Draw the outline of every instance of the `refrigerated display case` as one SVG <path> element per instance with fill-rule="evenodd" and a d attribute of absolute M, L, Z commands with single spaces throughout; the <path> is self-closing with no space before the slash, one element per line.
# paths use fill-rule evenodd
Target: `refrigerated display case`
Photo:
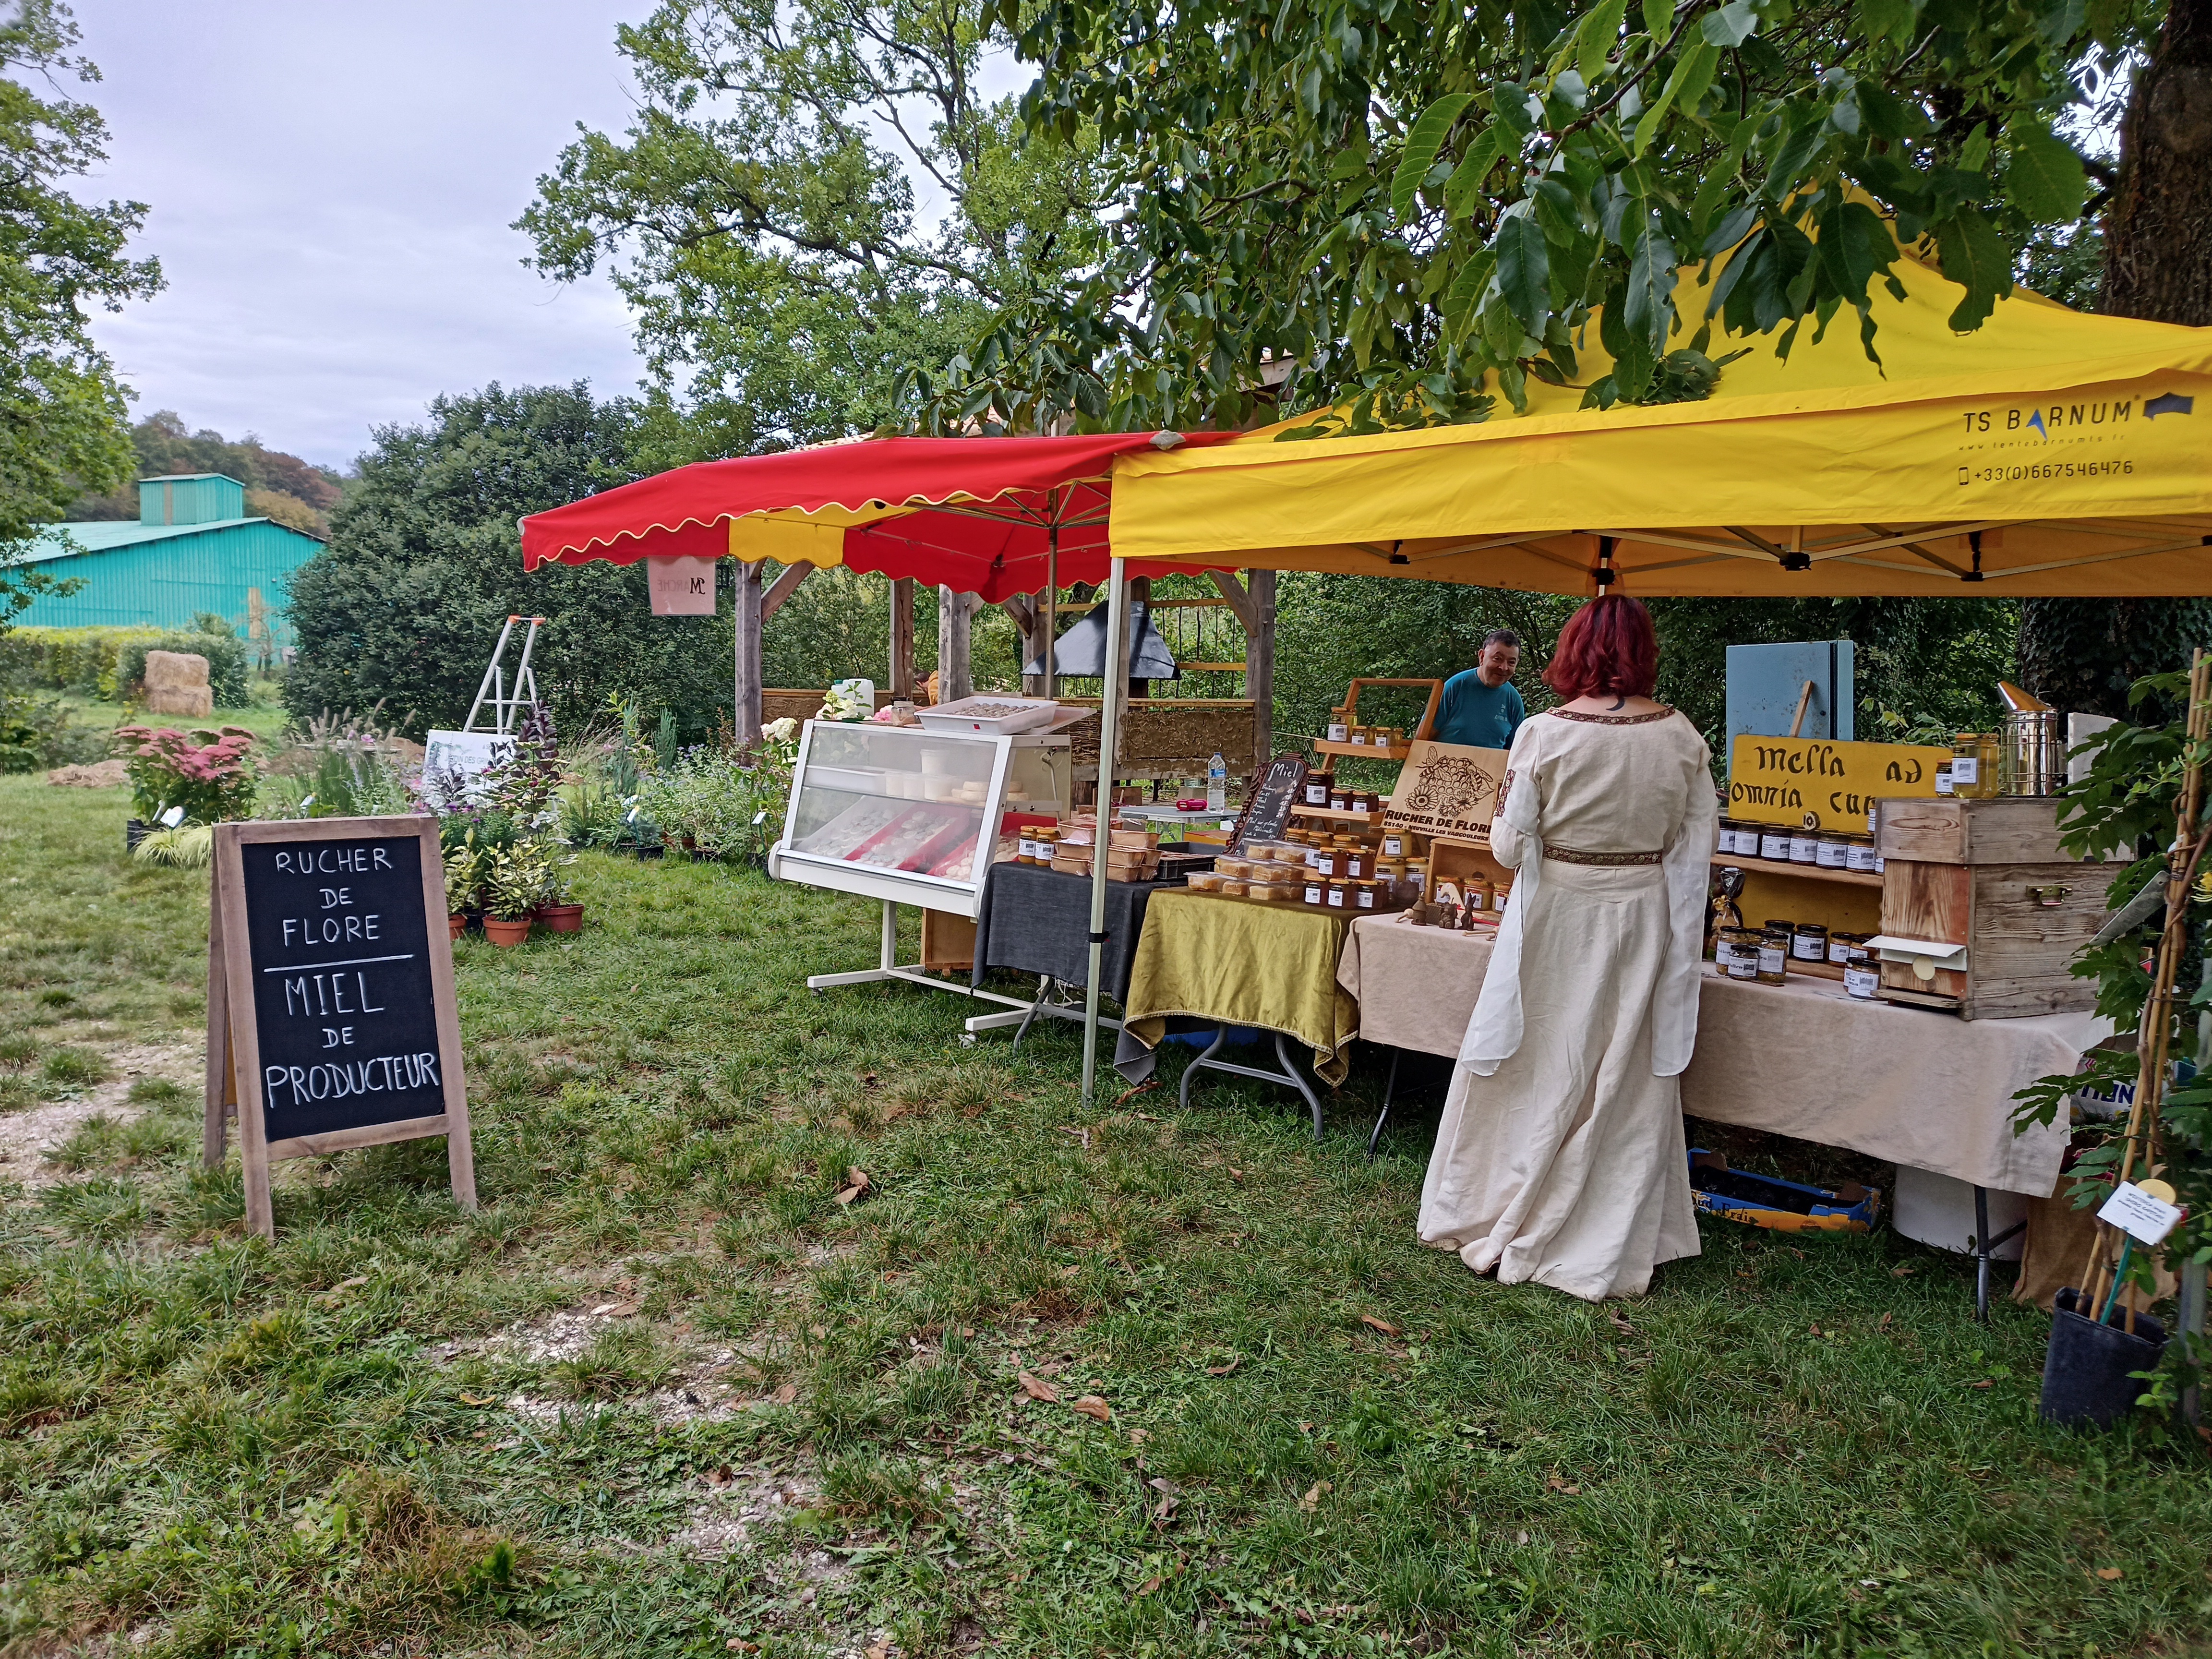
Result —
<path fill-rule="evenodd" d="M 971 920 L 978 915 L 990 863 L 1014 855 L 1018 837 L 1009 832 L 1009 822 L 1066 819 L 1071 808 L 1073 763 L 1069 738 L 1042 732 L 993 735 L 815 720 L 804 726 L 783 836 L 769 855 L 772 877 L 878 899 L 884 906 L 881 960 L 875 969 L 810 975 L 811 990 L 898 979 L 1026 1012 L 1029 1003 L 971 988 L 896 961 L 896 907 L 902 903 Z M 1018 1012 L 969 1019 L 970 1033 L 1019 1020 Z"/>
<path fill-rule="evenodd" d="M 805 726 L 783 838 L 771 855 L 771 870 L 780 878 L 974 918 L 988 866 L 998 854 L 1009 813 L 1064 818 L 1069 797 L 1069 745 L 1066 738 L 970 734 L 877 725 L 817 720 Z"/>

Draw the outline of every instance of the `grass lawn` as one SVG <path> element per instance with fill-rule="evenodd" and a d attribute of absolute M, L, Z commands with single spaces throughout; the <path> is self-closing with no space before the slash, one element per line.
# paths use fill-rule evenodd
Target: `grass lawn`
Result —
<path fill-rule="evenodd" d="M 1798 1246 L 1721 1224 L 1641 1302 L 1597 1310 L 1538 1287 L 1498 1287 L 1413 1239 L 1427 1123 L 1364 1162 L 1365 1099 L 1341 1099 L 1317 1148 L 1287 1094 L 1212 1079 L 1183 1117 L 1171 1085 L 1082 1113 L 1073 1028 L 959 1047 L 960 1002 L 904 987 L 806 993 L 803 975 L 874 960 L 872 908 L 725 868 L 583 860 L 586 933 L 509 951 L 461 946 L 459 976 L 483 1210 L 453 1209 L 437 1142 L 281 1165 L 273 1249 L 243 1237 L 239 1176 L 196 1169 L 205 878 L 134 867 L 122 857 L 123 795 L 0 779 L 0 1654 L 820 1655 L 2171 1655 L 2209 1650 L 2212 1492 L 2203 1462 L 2148 1429 L 2075 1438 L 2033 1419 L 2046 1316 L 2003 1304 L 1976 1328 L 1965 1265 L 1891 1237 Z"/>

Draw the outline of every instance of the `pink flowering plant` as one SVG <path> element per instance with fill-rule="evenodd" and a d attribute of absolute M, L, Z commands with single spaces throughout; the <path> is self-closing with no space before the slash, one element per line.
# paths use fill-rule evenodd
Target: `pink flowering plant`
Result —
<path fill-rule="evenodd" d="M 125 726 L 113 734 L 118 751 L 125 760 L 134 793 L 134 813 L 151 823 L 177 807 L 184 810 L 184 823 L 210 823 L 245 818 L 252 810 L 258 781 L 253 734 L 241 727 L 228 725 L 217 728 L 179 729 Z"/>

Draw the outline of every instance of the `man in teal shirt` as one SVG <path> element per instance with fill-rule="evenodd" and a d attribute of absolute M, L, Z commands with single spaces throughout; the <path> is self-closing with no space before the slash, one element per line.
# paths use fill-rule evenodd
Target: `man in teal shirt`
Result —
<path fill-rule="evenodd" d="M 1525 704 L 1511 680 L 1519 663 L 1520 640 L 1511 629 L 1493 629 L 1484 637 L 1476 667 L 1449 678 L 1443 690 L 1432 737 L 1439 742 L 1502 750 L 1510 749 L 1515 734 L 1526 716 Z"/>

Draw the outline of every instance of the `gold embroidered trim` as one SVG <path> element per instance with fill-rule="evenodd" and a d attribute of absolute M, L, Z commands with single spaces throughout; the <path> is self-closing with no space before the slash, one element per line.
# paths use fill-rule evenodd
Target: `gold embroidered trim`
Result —
<path fill-rule="evenodd" d="M 1605 725 L 1624 726 L 1650 723 L 1670 718 L 1676 711 L 1670 708 L 1663 708 L 1647 714 L 1618 715 L 1569 710 L 1564 708 L 1555 708 L 1547 712 L 1554 716 L 1571 720 Z"/>
<path fill-rule="evenodd" d="M 1603 867 L 1657 866 L 1663 862 L 1663 851 L 1641 852 L 1599 852 L 1577 849 L 1545 843 L 1542 855 L 1547 859 L 1573 865 Z"/>

